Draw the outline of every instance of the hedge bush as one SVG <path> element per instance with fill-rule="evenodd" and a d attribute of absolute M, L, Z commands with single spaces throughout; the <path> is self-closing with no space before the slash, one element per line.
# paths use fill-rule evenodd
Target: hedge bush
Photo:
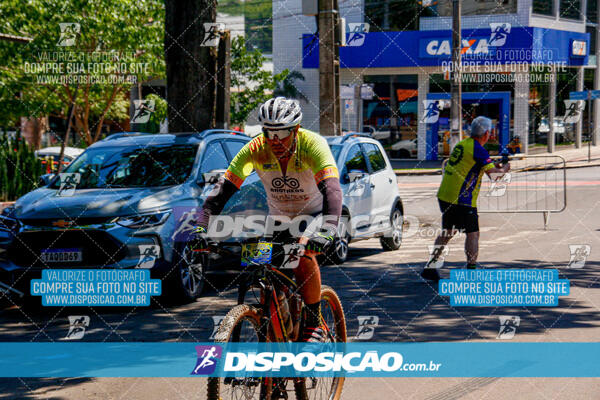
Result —
<path fill-rule="evenodd" d="M 27 144 L 25 140 L 18 133 L 14 140 L 9 139 L 6 134 L 0 136 L 0 201 L 13 201 L 25 194 L 37 188 L 39 178 L 42 173 L 42 166 L 39 160 L 35 156 L 33 148 Z"/>

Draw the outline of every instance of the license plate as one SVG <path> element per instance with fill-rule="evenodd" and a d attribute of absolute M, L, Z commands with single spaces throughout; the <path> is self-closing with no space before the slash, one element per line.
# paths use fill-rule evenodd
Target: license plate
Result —
<path fill-rule="evenodd" d="M 41 255 L 42 261 L 51 263 L 52 262 L 77 262 L 82 261 L 82 253 L 80 249 L 74 248 L 68 249 L 46 249 L 42 250 Z"/>
<path fill-rule="evenodd" d="M 241 265 L 246 266 L 258 264 L 267 264 L 271 262 L 272 254 L 273 244 L 268 242 L 261 242 L 257 243 L 253 243 L 243 244 L 242 247 Z"/>

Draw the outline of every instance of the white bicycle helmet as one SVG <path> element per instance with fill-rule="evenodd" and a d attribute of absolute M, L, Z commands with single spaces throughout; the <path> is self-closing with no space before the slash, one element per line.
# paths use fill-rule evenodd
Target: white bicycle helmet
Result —
<path fill-rule="evenodd" d="M 260 107 L 258 119 L 265 129 L 281 129 L 292 128 L 300 124 L 303 115 L 298 101 L 287 99 L 284 97 L 277 97 L 267 101 Z"/>

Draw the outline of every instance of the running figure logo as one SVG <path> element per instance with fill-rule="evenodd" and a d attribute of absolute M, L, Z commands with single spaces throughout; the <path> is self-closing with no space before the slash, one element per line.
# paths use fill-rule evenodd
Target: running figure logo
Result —
<path fill-rule="evenodd" d="M 488 45 L 496 47 L 504 46 L 504 45 L 511 30 L 511 23 L 490 23 L 491 33 L 490 39 Z"/>
<path fill-rule="evenodd" d="M 156 261 L 159 257 L 160 249 L 160 245 L 139 245 L 139 259 L 136 268 L 148 269 L 153 267 Z"/>
<path fill-rule="evenodd" d="M 439 117 L 441 109 L 439 100 L 423 100 L 424 108 L 424 115 L 422 121 L 427 124 L 434 124 L 438 122 Z"/>
<path fill-rule="evenodd" d="M 80 23 L 74 23 L 70 22 L 68 23 L 59 23 L 60 31 L 60 36 L 58 41 L 56 45 L 58 46 L 67 47 L 75 45 L 77 36 L 80 32 Z"/>
<path fill-rule="evenodd" d="M 349 23 L 348 25 L 350 30 L 348 38 L 345 46 L 354 47 L 358 47 L 363 45 L 366 38 L 366 33 L 368 33 L 370 28 L 370 24 L 366 23 Z"/>
<path fill-rule="evenodd" d="M 86 327 L 88 327 L 90 322 L 90 316 L 68 316 L 70 327 L 68 332 L 64 340 L 75 340 L 82 339 L 84 336 Z"/>
<path fill-rule="evenodd" d="M 60 184 L 59 189 L 56 196 L 63 196 L 65 197 L 72 196 L 75 192 L 77 186 L 81 180 L 81 175 L 78 173 L 59 173 L 59 180 Z"/>
<path fill-rule="evenodd" d="M 134 100 L 134 114 L 130 122 L 130 123 L 143 124 L 148 122 L 152 113 L 154 112 L 155 108 L 155 104 L 154 100 Z"/>
<path fill-rule="evenodd" d="M 500 197 L 504 195 L 510 182 L 511 182 L 512 176 L 510 172 L 508 172 L 501 176 L 495 176 L 496 174 L 491 174 L 492 179 L 492 183 L 486 196 L 489 197 Z"/>
<path fill-rule="evenodd" d="M 219 32 L 224 29 L 224 24 L 220 23 L 204 23 L 204 37 L 201 43 L 201 46 L 206 47 L 214 47 L 218 45 L 220 37 Z"/>
<path fill-rule="evenodd" d="M 209 338 L 209 340 L 214 340 L 216 334 L 221 324 L 225 317 L 224 315 L 219 315 L 217 316 L 212 316 L 213 324 L 213 330 Z"/>
<path fill-rule="evenodd" d="M 434 260 L 436 261 L 428 264 L 428 268 L 438 269 L 442 268 L 444 264 L 445 258 L 449 253 L 449 247 L 441 245 L 428 245 L 428 248 L 430 256 L 430 260 Z"/>
<path fill-rule="evenodd" d="M 222 347 L 216 345 L 214 346 L 196 346 L 196 350 L 198 355 L 197 363 L 191 375 L 209 375 L 214 373 L 217 364 L 217 360 L 221 358 L 222 352 Z"/>
<path fill-rule="evenodd" d="M 581 100 L 564 100 L 566 112 L 564 118 L 564 123 L 578 123 L 581 117 L 582 113 L 585 108 L 585 101 Z"/>
<path fill-rule="evenodd" d="M 591 252 L 591 246 L 584 244 L 576 244 L 574 245 L 569 245 L 570 255 L 570 260 L 566 268 L 576 269 L 583 268 Z"/>
<path fill-rule="evenodd" d="M 496 339 L 508 340 L 513 338 L 516 332 L 516 328 L 520 325 L 520 316 L 499 316 L 500 325 L 499 332 Z"/>
<path fill-rule="evenodd" d="M 177 223 L 177 227 L 171 237 L 172 240 L 181 241 L 187 242 L 191 237 L 191 234 L 196 226 L 196 221 L 198 209 L 194 207 L 188 211 L 184 211 L 179 218 Z"/>
<path fill-rule="evenodd" d="M 369 340 L 373 338 L 375 329 L 378 326 L 379 318 L 378 316 L 357 316 L 359 327 L 356 336 L 356 340 Z"/>

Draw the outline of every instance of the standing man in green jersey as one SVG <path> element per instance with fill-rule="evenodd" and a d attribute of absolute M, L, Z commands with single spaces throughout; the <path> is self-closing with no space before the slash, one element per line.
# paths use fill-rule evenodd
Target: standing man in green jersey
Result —
<path fill-rule="evenodd" d="M 457 144 L 450 155 L 437 196 L 442 214 L 442 231 L 435 241 L 434 248 L 429 260 L 421 274 L 424 279 L 437 281 L 441 278 L 435 267 L 446 244 L 458 231 L 466 232 L 465 251 L 468 269 L 475 269 L 478 255 L 479 229 L 477 209 L 477 198 L 479 193 L 482 177 L 484 172 L 488 174 L 497 173 L 503 175 L 511 169 L 508 163 L 502 166 L 498 163 L 494 164 L 483 146 L 489 139 L 492 128 L 492 121 L 488 118 L 480 116 L 473 120 L 471 127 L 471 135 Z"/>

